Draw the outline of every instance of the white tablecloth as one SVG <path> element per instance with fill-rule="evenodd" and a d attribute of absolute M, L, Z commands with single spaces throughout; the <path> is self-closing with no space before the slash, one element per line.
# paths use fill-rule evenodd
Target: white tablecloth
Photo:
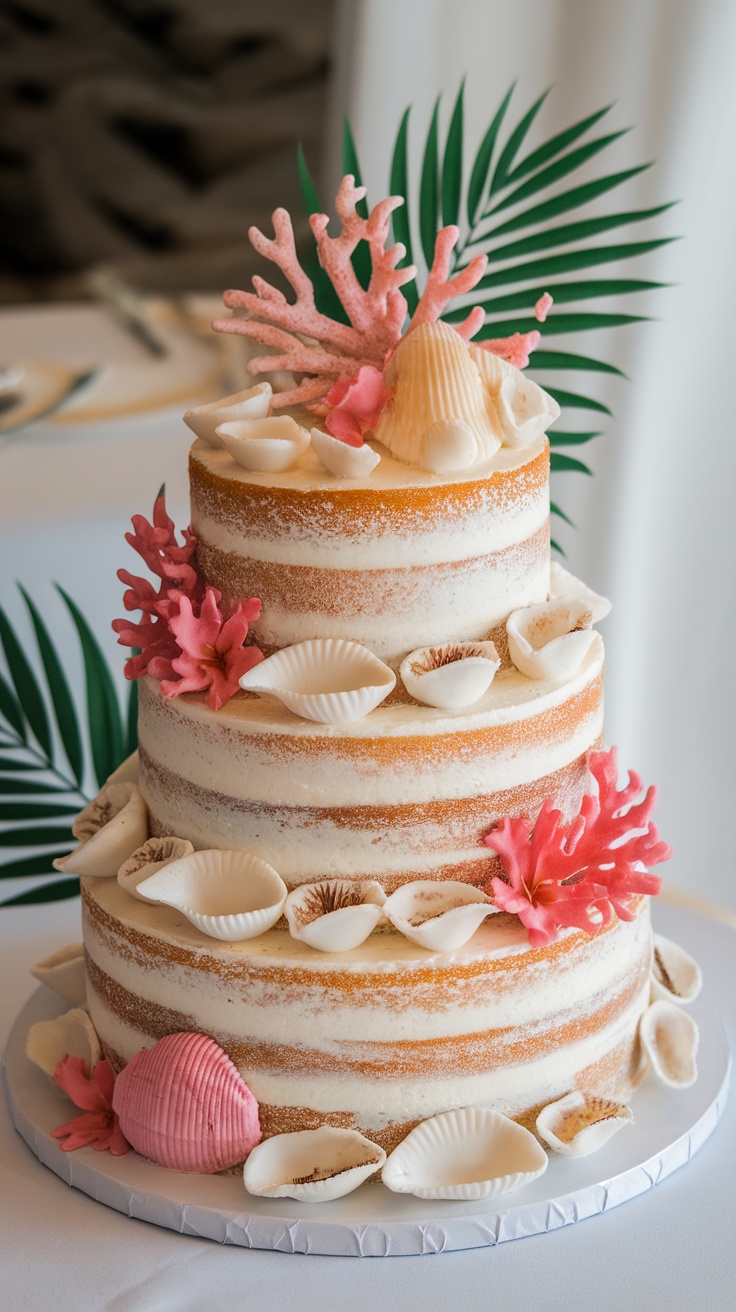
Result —
<path fill-rule="evenodd" d="M 302 1312 L 376 1312 L 380 1310 L 484 1312 L 504 1308 L 517 1312 L 660 1312 L 732 1312 L 736 1304 L 736 1246 L 733 1235 L 734 1180 L 736 1176 L 736 1097 L 732 1097 L 718 1129 L 692 1161 L 650 1192 L 609 1213 L 562 1230 L 485 1249 L 418 1258 L 362 1259 L 305 1256 L 232 1248 L 165 1231 L 107 1209 L 69 1187 L 39 1163 L 12 1128 L 4 1095 L 0 1112 L 0 1224 L 4 1242 L 0 1304 L 11 1312 L 42 1309 L 119 1312 L 187 1312 L 194 1310 L 273 1312 L 294 1308 Z M 6 909 L 0 912 L 0 1026 L 4 1040 L 21 1005 L 36 986 L 26 967 L 79 934 L 77 901 L 49 906 Z M 736 938 L 731 927 L 658 903 L 655 913 L 657 928 L 689 948 L 705 967 L 707 990 L 722 1010 L 732 1043 L 736 1030 Z"/>

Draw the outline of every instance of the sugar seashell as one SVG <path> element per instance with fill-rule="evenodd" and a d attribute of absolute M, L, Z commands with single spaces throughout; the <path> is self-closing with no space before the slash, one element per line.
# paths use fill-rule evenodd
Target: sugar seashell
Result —
<path fill-rule="evenodd" d="M 215 447 L 223 445 L 216 430 L 222 424 L 234 421 L 263 419 L 269 415 L 272 397 L 272 388 L 270 383 L 262 382 L 250 388 L 188 411 L 183 416 L 184 422 L 196 435 L 210 445 Z"/>
<path fill-rule="evenodd" d="M 186 1172 L 211 1173 L 231 1168 L 244 1160 L 262 1137 L 258 1117 L 258 1103 L 227 1054 L 212 1039 L 199 1033 L 173 1033 L 137 1053 L 116 1078 L 113 1094 L 113 1106 L 126 1139 L 138 1153 L 161 1166 Z"/>
<path fill-rule="evenodd" d="M 89 1078 L 102 1055 L 101 1046 L 88 1013 L 83 1008 L 74 1008 L 52 1020 L 42 1020 L 31 1026 L 26 1039 L 25 1054 L 48 1075 L 52 1078 L 59 1063 L 67 1056 L 84 1057 L 86 1074 Z"/>
<path fill-rule="evenodd" d="M 400 933 L 420 946 L 434 952 L 453 951 L 466 944 L 487 916 L 496 913 L 497 909 L 487 895 L 473 886 L 455 881 L 442 881 L 420 880 L 402 885 L 384 902 L 383 913 Z"/>
<path fill-rule="evenodd" d="M 696 961 L 678 945 L 662 935 L 654 934 L 653 939 L 652 990 L 652 1001 L 665 1000 L 675 1003 L 687 1004 L 695 1000 L 702 988 L 702 973 Z"/>
<path fill-rule="evenodd" d="M 84 961 L 84 946 L 81 941 L 62 948 L 31 967 L 31 974 L 41 983 L 47 986 L 75 1007 L 82 1007 L 86 999 L 86 981 Z"/>
<path fill-rule="evenodd" d="M 331 638 L 307 640 L 281 650 L 248 671 L 239 681 L 242 689 L 275 696 L 297 716 L 323 723 L 344 723 L 362 718 L 384 700 L 395 686 L 396 674 L 364 646 L 354 641 Z"/>
<path fill-rule="evenodd" d="M 439 321 L 421 324 L 402 338 L 385 372 L 385 383 L 395 391 L 383 411 L 374 435 L 398 459 L 410 465 L 437 470 L 468 468 L 488 461 L 501 446 L 501 429 L 467 344 L 450 325 Z M 443 457 L 443 443 L 447 446 L 447 455 Z M 440 431 L 435 426 L 449 424 Z"/>
<path fill-rule="evenodd" d="M 352 446 L 317 428 L 312 428 L 311 433 L 312 447 L 325 467 L 337 477 L 366 479 L 380 461 L 380 455 L 365 442 L 358 446 Z"/>
<path fill-rule="evenodd" d="M 111 774 L 104 783 L 109 784 L 123 782 L 129 782 L 137 785 L 139 781 L 139 759 L 137 749 L 126 758 L 121 763 Z"/>
<path fill-rule="evenodd" d="M 597 623 L 604 619 L 612 610 L 612 603 L 605 597 L 595 592 L 563 567 L 556 561 L 552 561 L 550 565 L 550 584 L 549 591 L 550 599 L 576 600 L 584 603 L 591 612 L 593 623 Z"/>
<path fill-rule="evenodd" d="M 67 856 L 53 861 L 55 870 L 82 876 L 115 877 L 120 866 L 148 838 L 148 817 L 145 803 L 138 787 L 130 782 L 117 782 L 104 785 L 100 792 L 78 815 L 72 825 L 72 832 L 80 841 L 80 846 Z"/>
<path fill-rule="evenodd" d="M 146 899 L 174 907 L 206 935 L 225 941 L 242 941 L 264 934 L 281 915 L 287 892 L 285 885 L 275 870 L 264 861 L 248 853 L 217 849 L 196 852 L 167 864 L 137 886 L 137 893 Z"/>
<path fill-rule="evenodd" d="M 584 603 L 570 599 L 549 601 L 518 609 L 509 616 L 506 626 L 511 659 L 518 670 L 529 679 L 557 681 L 569 678 L 580 667 L 597 635 L 590 627 L 592 618 L 590 611 Z"/>
<path fill-rule="evenodd" d="M 497 1111 L 485 1108 L 463 1108 L 433 1116 L 413 1129 L 388 1158 L 382 1173 L 383 1183 L 394 1192 L 411 1193 L 422 1198 L 433 1199 L 478 1200 L 515 1190 L 540 1176 L 548 1167 L 547 1154 L 530 1132 Z"/>
<path fill-rule="evenodd" d="M 698 1027 L 689 1015 L 670 1001 L 658 1000 L 650 1005 L 641 1018 L 639 1031 L 642 1044 L 658 1077 L 669 1087 L 686 1088 L 692 1085 L 697 1077 L 696 1055 L 699 1041 Z"/>
<path fill-rule="evenodd" d="M 342 1197 L 356 1189 L 365 1180 L 384 1166 L 387 1155 L 382 1148 L 354 1130 L 323 1125 L 315 1129 L 274 1136 L 266 1140 L 253 1150 L 244 1166 L 244 1185 L 249 1194 L 270 1197 L 290 1197 L 305 1202 L 322 1202 Z"/>
<path fill-rule="evenodd" d="M 399 673 L 409 694 L 422 703 L 444 709 L 457 709 L 476 702 L 488 689 L 501 663 L 496 647 L 491 641 L 470 643 L 454 643 L 418 649 L 409 654 L 402 662 Z"/>
<path fill-rule="evenodd" d="M 301 885 L 288 894 L 284 909 L 291 936 L 320 951 L 329 952 L 348 951 L 362 944 L 382 917 L 382 907 L 387 897 L 380 884 L 375 881 L 325 880 L 315 883 Z"/>
<path fill-rule="evenodd" d="M 503 436 L 503 446 L 514 448 L 526 448 L 544 434 L 560 415 L 560 407 L 553 397 L 514 365 L 482 347 L 471 345 L 470 353 L 493 400 Z"/>
<path fill-rule="evenodd" d="M 194 846 L 187 840 L 172 836 L 150 838 L 130 856 L 118 871 L 117 878 L 119 885 L 132 895 L 145 902 L 151 903 L 155 900 L 144 896 L 137 891 L 139 884 L 170 863 L 194 852 Z"/>
<path fill-rule="evenodd" d="M 634 1120 L 631 1110 L 624 1104 L 599 1096 L 580 1091 L 575 1091 L 543 1108 L 536 1119 L 536 1128 L 540 1137 L 558 1154 L 571 1157 L 585 1156 L 599 1149 L 619 1130 Z"/>
<path fill-rule="evenodd" d="M 294 465 L 310 444 L 310 434 L 289 415 L 279 415 L 260 419 L 234 421 L 218 425 L 216 432 L 223 445 L 237 463 L 247 470 L 273 473 L 282 472 Z"/>

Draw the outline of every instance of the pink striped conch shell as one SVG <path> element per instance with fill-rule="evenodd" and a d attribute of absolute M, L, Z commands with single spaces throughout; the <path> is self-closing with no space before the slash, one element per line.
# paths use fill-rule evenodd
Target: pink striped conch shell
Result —
<path fill-rule="evenodd" d="M 116 1078 L 113 1095 L 113 1107 L 118 1116 L 123 1135 L 138 1153 L 163 1167 L 187 1172 L 214 1173 L 242 1163 L 262 1137 L 258 1117 L 258 1104 L 227 1054 L 209 1037 L 196 1033 L 175 1033 L 138 1052 Z"/>
<path fill-rule="evenodd" d="M 146 896 L 138 891 L 139 884 L 172 862 L 193 853 L 194 848 L 190 841 L 173 836 L 151 837 L 140 847 L 136 849 L 118 871 L 117 880 L 121 887 L 138 899 L 152 905 L 156 900 Z"/>
<path fill-rule="evenodd" d="M 476 702 L 488 689 L 501 663 L 496 647 L 490 640 L 481 642 L 453 643 L 418 649 L 412 652 L 402 661 L 399 672 L 407 692 L 418 701 L 440 709 L 458 709 Z"/>
<path fill-rule="evenodd" d="M 285 471 L 294 465 L 310 445 L 310 433 L 302 427 L 290 416 L 284 414 L 264 418 L 232 421 L 219 424 L 216 431 L 217 437 L 238 465 L 250 471 L 275 473 Z"/>
<path fill-rule="evenodd" d="M 66 857 L 56 859 L 53 863 L 55 869 L 80 876 L 115 877 L 119 868 L 148 837 L 148 817 L 145 803 L 138 787 L 130 782 L 119 782 L 105 785 L 97 796 L 78 815 L 72 825 L 72 832 L 81 845 Z"/>
<path fill-rule="evenodd" d="M 543 1108 L 536 1119 L 536 1128 L 540 1137 L 558 1154 L 573 1157 L 585 1156 L 599 1149 L 618 1131 L 633 1122 L 633 1114 L 628 1106 L 604 1097 L 579 1091 L 575 1091 Z"/>
<path fill-rule="evenodd" d="M 549 601 L 517 609 L 509 616 L 506 626 L 510 658 L 517 669 L 529 679 L 559 681 L 570 678 L 581 665 L 599 635 L 591 628 L 592 616 L 587 604 L 570 599 Z"/>
<path fill-rule="evenodd" d="M 702 987 L 702 974 L 696 961 L 677 944 L 662 935 L 653 934 L 653 954 L 651 994 L 653 1001 L 662 1000 L 686 1005 L 696 999 Z"/>
<path fill-rule="evenodd" d="M 411 1194 L 429 1199 L 478 1200 L 513 1191 L 538 1177 L 548 1168 L 547 1154 L 530 1131 L 498 1112 L 487 1108 L 464 1108 L 438 1114 L 416 1126 L 390 1155 L 382 1171 L 382 1182 L 394 1192 Z"/>
<path fill-rule="evenodd" d="M 30 1060 L 52 1078 L 59 1063 L 67 1056 L 84 1058 L 86 1075 L 90 1077 L 102 1055 L 101 1046 L 88 1013 L 82 1008 L 74 1008 L 51 1020 L 40 1020 L 30 1027 L 26 1040 L 25 1051 Z"/>
<path fill-rule="evenodd" d="M 328 471 L 341 478 L 363 479 L 368 477 L 380 461 L 380 454 L 364 441 L 359 447 L 351 445 L 318 428 L 312 428 L 311 433 L 312 448 Z"/>
<path fill-rule="evenodd" d="M 323 1125 L 315 1129 L 274 1136 L 266 1140 L 253 1150 L 244 1166 L 244 1182 L 247 1192 L 258 1196 L 294 1198 L 304 1202 L 323 1202 L 342 1197 L 353 1191 L 367 1178 L 381 1169 L 386 1160 L 385 1150 L 354 1130 Z"/>
<path fill-rule="evenodd" d="M 493 352 L 471 344 L 470 355 L 479 370 L 494 404 L 503 436 L 504 447 L 527 448 L 542 436 L 561 414 L 560 407 L 553 397 L 519 369 Z"/>
<path fill-rule="evenodd" d="M 267 382 L 262 382 L 250 388 L 188 411 L 183 416 L 184 421 L 195 434 L 209 445 L 216 447 L 223 445 L 216 431 L 219 425 L 233 421 L 262 419 L 269 415 L 272 397 L 272 386 Z"/>
<path fill-rule="evenodd" d="M 680 1088 L 690 1087 L 697 1078 L 696 1054 L 699 1042 L 699 1032 L 696 1022 L 680 1007 L 667 1000 L 657 1000 L 650 1005 L 641 1018 L 639 1032 L 642 1045 L 658 1078 L 669 1087 Z"/>
<path fill-rule="evenodd" d="M 319 951 L 332 952 L 348 951 L 362 944 L 383 917 L 382 907 L 387 897 L 380 884 L 375 881 L 354 881 L 336 879 L 301 885 L 288 894 L 284 909 L 291 936 Z"/>
<path fill-rule="evenodd" d="M 487 895 L 473 886 L 457 881 L 442 881 L 420 880 L 404 884 L 388 897 L 383 907 L 383 914 L 399 932 L 416 944 L 433 952 L 454 951 L 468 942 L 486 917 L 497 913 L 498 909 Z"/>
<path fill-rule="evenodd" d="M 563 567 L 556 561 L 551 561 L 550 566 L 550 577 L 549 596 L 550 600 L 573 600 L 581 602 L 590 610 L 594 624 L 604 619 L 612 611 L 612 604 L 609 599 L 597 593 Z"/>
<path fill-rule="evenodd" d="M 86 997 L 86 981 L 84 961 L 84 946 L 82 942 L 76 942 L 65 947 L 31 966 L 31 974 L 41 983 L 50 988 L 74 1007 L 80 1007 L 84 1005 Z"/>
<path fill-rule="evenodd" d="M 384 375 L 385 384 L 394 391 L 381 415 L 374 435 L 399 461 L 438 473 L 467 469 L 487 462 L 501 446 L 501 429 L 493 406 L 467 344 L 449 324 L 438 320 L 420 324 L 401 339 Z"/>

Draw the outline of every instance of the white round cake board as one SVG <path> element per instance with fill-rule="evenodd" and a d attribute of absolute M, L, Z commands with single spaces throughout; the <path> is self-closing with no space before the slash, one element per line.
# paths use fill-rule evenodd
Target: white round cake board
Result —
<path fill-rule="evenodd" d="M 598 1152 L 578 1160 L 551 1154 L 547 1173 L 517 1192 L 478 1202 L 454 1203 L 393 1194 L 379 1182 L 364 1185 L 345 1198 L 318 1205 L 301 1204 L 291 1199 L 264 1199 L 246 1194 L 241 1175 L 190 1175 L 160 1168 L 131 1152 L 119 1158 L 90 1147 L 64 1154 L 49 1132 L 75 1115 L 67 1096 L 24 1055 L 25 1038 L 31 1023 L 59 1015 L 68 1005 L 42 985 L 17 1017 L 3 1059 L 14 1124 L 40 1161 L 69 1184 L 122 1213 L 186 1234 L 244 1247 L 344 1256 L 405 1256 L 481 1247 L 561 1228 L 609 1210 L 652 1188 L 689 1161 L 716 1128 L 727 1098 L 731 1060 L 720 1022 L 709 1003 L 701 999 L 689 1010 L 700 1026 L 699 1079 L 689 1090 L 667 1089 L 650 1076 L 633 1098 L 634 1123 L 617 1134 Z"/>

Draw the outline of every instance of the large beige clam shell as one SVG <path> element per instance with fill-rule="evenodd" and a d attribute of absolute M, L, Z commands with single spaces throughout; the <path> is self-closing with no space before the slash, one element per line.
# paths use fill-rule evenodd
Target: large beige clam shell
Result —
<path fill-rule="evenodd" d="M 605 597 L 597 593 L 563 567 L 556 561 L 551 561 L 550 566 L 550 582 L 549 593 L 550 599 L 576 600 L 584 603 L 591 612 L 593 623 L 597 623 L 604 619 L 612 610 L 612 603 Z"/>
<path fill-rule="evenodd" d="M 337 477 L 363 479 L 368 477 L 380 461 L 380 455 L 366 442 L 356 448 L 318 428 L 312 428 L 311 433 L 312 446 L 323 465 Z"/>
<path fill-rule="evenodd" d="M 272 388 L 269 382 L 262 382 L 252 387 L 218 400 L 187 411 L 183 417 L 185 423 L 196 435 L 210 445 L 215 447 L 223 445 L 216 431 L 219 425 L 233 421 L 262 419 L 269 415 L 272 397 Z"/>
<path fill-rule="evenodd" d="M 167 865 L 194 852 L 192 842 L 173 836 L 150 838 L 130 856 L 117 872 L 117 879 L 120 886 L 133 896 L 144 902 L 152 903 L 154 900 L 141 894 L 138 889 L 139 884 Z"/>
<path fill-rule="evenodd" d="M 543 1108 L 536 1119 L 536 1128 L 540 1137 L 558 1154 L 573 1157 L 586 1156 L 602 1147 L 614 1134 L 627 1125 L 633 1123 L 633 1114 L 627 1105 L 596 1095 L 580 1091 L 575 1091 Z"/>
<path fill-rule="evenodd" d="M 117 782 L 105 785 L 97 796 L 78 815 L 72 825 L 74 836 L 81 840 L 80 846 L 66 857 L 53 860 L 54 869 L 81 876 L 115 877 L 119 868 L 148 837 L 148 814 L 142 795 L 135 783 Z"/>
<path fill-rule="evenodd" d="M 686 1005 L 696 999 L 702 987 L 702 973 L 696 961 L 683 949 L 671 940 L 660 934 L 653 934 L 653 956 L 651 989 L 652 1001 L 663 1000 Z"/>
<path fill-rule="evenodd" d="M 561 599 L 544 602 L 518 609 L 509 616 L 506 625 L 510 657 L 517 669 L 529 679 L 555 681 L 567 679 L 580 667 L 597 636 L 590 626 L 592 617 L 589 608 L 582 602 Z"/>
<path fill-rule="evenodd" d="M 102 1054 L 101 1047 L 88 1013 L 80 1008 L 74 1008 L 55 1019 L 38 1021 L 30 1028 L 26 1040 L 25 1054 L 52 1079 L 59 1062 L 67 1056 L 84 1057 L 86 1075 L 90 1077 Z"/>
<path fill-rule="evenodd" d="M 497 913 L 497 909 L 490 898 L 474 886 L 456 881 L 442 881 L 420 880 L 404 884 L 388 897 L 383 907 L 383 913 L 395 928 L 414 943 L 433 952 L 454 951 L 467 943 L 487 916 Z"/>
<path fill-rule="evenodd" d="M 482 377 L 494 402 L 505 446 L 515 448 L 527 448 L 554 423 L 561 413 L 559 405 L 552 396 L 520 370 L 488 350 L 471 344 L 470 354 Z"/>
<path fill-rule="evenodd" d="M 476 1200 L 515 1190 L 541 1175 L 548 1168 L 547 1154 L 530 1132 L 497 1111 L 485 1108 L 463 1108 L 433 1116 L 413 1129 L 389 1157 L 382 1171 L 382 1182 L 394 1192 L 411 1193 L 421 1198 L 434 1199 Z"/>
<path fill-rule="evenodd" d="M 300 886 L 288 894 L 284 909 L 291 936 L 319 951 L 328 952 L 348 951 L 362 944 L 383 917 L 382 907 L 386 899 L 385 891 L 377 881 L 325 880 Z"/>
<path fill-rule="evenodd" d="M 395 686 L 396 674 L 362 644 L 347 640 L 331 638 L 308 640 L 283 649 L 251 669 L 240 680 L 240 688 L 275 696 L 295 714 L 301 717 L 323 723 L 343 723 L 362 718 L 385 699 Z"/>
<path fill-rule="evenodd" d="M 501 663 L 496 647 L 491 641 L 480 642 L 456 643 L 418 649 L 412 652 L 402 661 L 399 672 L 407 692 L 419 702 L 442 709 L 458 709 L 474 703 L 487 691 Z"/>
<path fill-rule="evenodd" d="M 678 1088 L 688 1088 L 697 1080 L 696 1056 L 699 1040 L 699 1030 L 693 1019 L 678 1006 L 667 1000 L 657 1000 L 650 1005 L 641 1018 L 639 1032 L 641 1041 L 656 1074 L 667 1086 Z"/>
<path fill-rule="evenodd" d="M 316 1129 L 274 1136 L 265 1140 L 252 1150 L 244 1165 L 244 1186 L 251 1194 L 269 1197 L 290 1197 L 305 1202 L 322 1202 L 342 1197 L 356 1189 L 361 1183 L 384 1166 L 387 1157 L 383 1149 L 356 1131 L 324 1125 Z"/>
<path fill-rule="evenodd" d="M 57 951 L 32 966 L 31 973 L 39 982 L 47 986 L 75 1007 L 83 1006 L 86 998 L 86 980 L 84 960 L 84 946 L 82 942 L 75 942 Z"/>
<path fill-rule="evenodd" d="M 278 415 L 260 419 L 230 421 L 217 426 L 216 435 L 237 464 L 249 471 L 276 473 L 285 471 L 294 465 L 310 444 L 310 434 L 289 415 Z"/>
<path fill-rule="evenodd" d="M 129 782 L 137 785 L 139 781 L 139 757 L 137 749 L 121 762 L 121 763 L 111 774 L 104 783 L 109 784 L 123 782 Z"/>
<path fill-rule="evenodd" d="M 451 326 L 441 321 L 420 324 L 402 338 L 386 370 L 385 381 L 394 392 L 383 411 L 374 436 L 400 460 L 407 464 L 440 472 L 466 468 L 487 462 L 501 446 L 500 425 L 467 344 Z"/>
<path fill-rule="evenodd" d="M 273 868 L 264 861 L 248 853 L 219 849 L 211 849 L 192 853 L 164 866 L 138 886 L 138 894 L 152 901 L 174 907 L 206 935 L 225 941 L 242 941 L 265 933 L 281 915 L 287 892 L 286 886 Z"/>

